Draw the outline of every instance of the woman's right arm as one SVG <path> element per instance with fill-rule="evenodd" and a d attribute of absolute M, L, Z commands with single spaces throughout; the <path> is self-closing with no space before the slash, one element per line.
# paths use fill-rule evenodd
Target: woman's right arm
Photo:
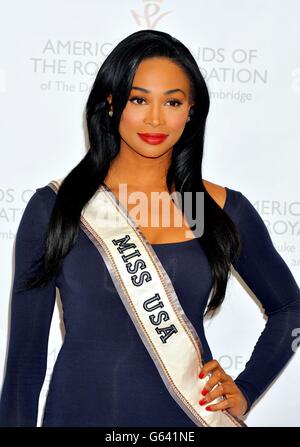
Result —
<path fill-rule="evenodd" d="M 55 278 L 49 282 L 45 288 L 35 289 L 24 291 L 18 291 L 20 284 L 32 271 L 34 263 L 41 255 L 45 249 L 46 233 L 54 195 L 45 188 L 38 188 L 28 202 L 23 214 L 16 234 L 15 257 L 15 269 L 12 294 L 10 329 L 8 352 L 5 372 L 0 401 L 0 427 L 35 427 L 37 423 L 39 397 L 46 373 L 47 363 L 48 339 L 55 301 L 56 291 L 56 285 Z"/>

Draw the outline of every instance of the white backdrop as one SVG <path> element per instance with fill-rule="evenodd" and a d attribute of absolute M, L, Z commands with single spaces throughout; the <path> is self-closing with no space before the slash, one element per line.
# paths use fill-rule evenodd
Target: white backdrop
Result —
<path fill-rule="evenodd" d="M 300 222 L 299 175 L 300 30 L 298 23 L 300 4 L 298 0 L 187 0 L 113 0 L 109 2 L 97 0 L 26 0 L 1 1 L 0 28 L 0 111 L 1 125 L 0 242 L 1 246 L 0 293 L 0 379 L 2 383 L 7 352 L 10 304 L 14 265 L 14 241 L 19 222 L 26 204 L 36 188 L 46 185 L 50 180 L 64 177 L 84 156 L 87 144 L 83 124 L 83 112 L 89 89 L 99 67 L 114 46 L 132 32 L 147 28 L 165 31 L 178 38 L 191 50 L 207 82 L 211 95 L 211 108 L 207 123 L 203 178 L 242 192 L 253 203 L 268 226 L 273 242 L 299 283 L 300 250 L 299 235 Z M 204 326 L 213 355 L 234 378 L 242 371 L 266 322 L 260 309 L 258 298 L 235 276 L 230 279 L 225 301 L 220 312 Z M 300 426 L 300 388 L 298 384 L 300 359 L 297 352 L 283 371 L 254 406 L 245 421 L 250 426 Z M 39 402 L 38 426 L 41 419 L 52 370 L 64 336 L 60 299 L 58 293 L 50 332 L 47 371 Z"/>

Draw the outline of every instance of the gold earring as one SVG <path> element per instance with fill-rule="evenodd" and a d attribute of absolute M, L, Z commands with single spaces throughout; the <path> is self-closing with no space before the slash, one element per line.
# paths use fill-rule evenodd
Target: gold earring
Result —
<path fill-rule="evenodd" d="M 189 114 L 187 121 L 187 122 L 190 121 L 190 116 Z"/>
<path fill-rule="evenodd" d="M 113 111 L 111 110 L 108 112 L 110 116 L 111 118 L 113 115 Z"/>

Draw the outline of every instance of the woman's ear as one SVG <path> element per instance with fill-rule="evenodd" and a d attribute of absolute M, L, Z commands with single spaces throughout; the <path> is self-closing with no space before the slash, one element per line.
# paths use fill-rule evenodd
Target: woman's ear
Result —
<path fill-rule="evenodd" d="M 107 98 L 107 99 L 110 105 L 112 102 L 112 95 L 110 94 Z"/>
<path fill-rule="evenodd" d="M 109 104 L 109 112 L 108 112 L 111 118 L 113 114 L 112 101 L 112 95 L 110 94 L 107 98 L 107 100 Z"/>
<path fill-rule="evenodd" d="M 189 109 L 189 116 L 192 116 L 194 112 L 194 110 L 193 105 L 195 104 L 192 104 Z"/>

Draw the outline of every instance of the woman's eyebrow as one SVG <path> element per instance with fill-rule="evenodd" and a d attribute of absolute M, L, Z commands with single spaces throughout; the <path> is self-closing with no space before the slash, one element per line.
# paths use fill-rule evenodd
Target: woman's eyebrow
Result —
<path fill-rule="evenodd" d="M 184 95 L 185 96 L 186 96 L 184 91 L 182 89 L 176 88 L 177 89 L 173 89 L 165 91 L 164 94 L 169 94 L 174 93 L 178 91 L 183 93 Z M 150 90 L 140 87 L 136 86 L 132 86 L 132 89 L 134 89 L 142 91 L 146 93 L 150 93 Z"/>

